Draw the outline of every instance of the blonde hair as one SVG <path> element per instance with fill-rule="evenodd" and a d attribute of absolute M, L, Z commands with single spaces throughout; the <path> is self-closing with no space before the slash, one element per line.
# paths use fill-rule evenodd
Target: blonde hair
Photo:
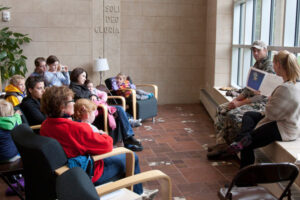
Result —
<path fill-rule="evenodd" d="M 74 106 L 74 118 L 78 120 L 81 120 L 84 114 L 94 111 L 97 109 L 97 105 L 92 101 L 88 99 L 81 99 L 77 100 Z"/>
<path fill-rule="evenodd" d="M 120 77 L 125 80 L 126 80 L 127 76 L 124 74 L 120 72 L 121 73 L 118 73 L 116 77 Z"/>
<path fill-rule="evenodd" d="M 9 102 L 3 99 L 0 99 L 0 117 L 6 117 L 14 115 L 14 112 L 13 105 Z"/>
<path fill-rule="evenodd" d="M 18 85 L 19 81 L 21 80 L 25 80 L 25 78 L 23 76 L 19 75 L 13 75 L 10 80 L 9 83 L 15 86 Z"/>
<path fill-rule="evenodd" d="M 292 81 L 294 84 L 300 77 L 300 67 L 297 61 L 297 59 L 295 55 L 286 50 L 282 50 L 284 51 L 280 51 L 274 56 L 273 61 L 279 63 L 284 69 L 285 70 L 288 81 Z"/>

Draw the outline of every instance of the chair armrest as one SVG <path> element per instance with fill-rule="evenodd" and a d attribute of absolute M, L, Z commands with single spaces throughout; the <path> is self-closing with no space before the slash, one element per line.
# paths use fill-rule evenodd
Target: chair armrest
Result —
<path fill-rule="evenodd" d="M 124 97 L 122 96 L 108 96 L 108 99 L 117 99 L 121 100 L 123 109 L 126 111 L 126 101 Z"/>
<path fill-rule="evenodd" d="M 132 108 L 133 118 L 135 121 L 137 117 L 136 109 L 137 111 L 136 106 L 136 90 L 134 89 L 124 89 L 122 90 L 127 90 L 131 91 L 132 104 Z"/>
<path fill-rule="evenodd" d="M 96 187 L 97 192 L 99 196 L 106 194 L 119 189 L 127 187 L 131 185 L 136 185 L 134 184 L 160 179 L 161 183 L 161 191 L 162 197 L 161 199 L 167 200 L 167 199 L 171 200 L 172 198 L 172 189 L 171 180 L 169 176 L 158 170 L 152 170 L 150 171 L 144 172 L 136 175 L 124 178 L 114 182 L 112 182 L 102 185 Z"/>
<path fill-rule="evenodd" d="M 41 125 L 34 125 L 29 127 L 33 130 L 37 130 L 41 128 Z"/>
<path fill-rule="evenodd" d="M 127 88 L 125 89 L 121 89 L 119 90 L 127 91 L 131 91 L 131 97 L 130 97 L 132 100 L 132 109 L 133 117 L 136 121 L 137 114 L 136 113 L 136 91 L 135 89 L 131 89 Z"/>
<path fill-rule="evenodd" d="M 107 134 L 108 132 L 108 110 L 107 106 L 103 104 L 99 104 L 98 107 L 102 109 L 103 111 L 104 128 L 104 130 Z"/>
<path fill-rule="evenodd" d="M 158 100 L 158 86 L 154 84 L 137 84 L 136 87 L 152 87 L 153 89 L 155 98 Z"/>
<path fill-rule="evenodd" d="M 95 162 L 96 161 L 101 160 L 105 158 L 111 157 L 116 155 L 125 154 L 126 154 L 126 177 L 132 176 L 134 174 L 134 170 L 135 164 L 134 166 L 135 161 L 134 152 L 130 150 L 123 147 L 119 147 L 112 150 L 113 151 L 104 154 L 91 156 Z M 61 174 L 70 169 L 65 165 L 55 170 L 55 172 L 57 175 L 61 175 Z M 127 188 L 131 190 L 133 189 L 133 186 L 132 185 Z"/>

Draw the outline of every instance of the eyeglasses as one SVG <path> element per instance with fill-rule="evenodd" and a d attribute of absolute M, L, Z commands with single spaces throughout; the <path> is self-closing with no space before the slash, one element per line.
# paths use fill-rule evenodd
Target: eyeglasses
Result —
<path fill-rule="evenodd" d="M 66 101 L 66 104 L 73 102 L 75 102 L 73 98 L 72 100 Z"/>

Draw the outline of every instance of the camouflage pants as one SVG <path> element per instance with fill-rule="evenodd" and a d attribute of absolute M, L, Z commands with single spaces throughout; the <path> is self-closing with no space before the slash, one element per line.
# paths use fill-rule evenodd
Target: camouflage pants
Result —
<path fill-rule="evenodd" d="M 223 143 L 231 144 L 235 139 L 241 130 L 242 118 L 244 114 L 245 113 L 249 111 L 254 111 L 258 112 L 266 110 L 265 109 L 266 100 L 262 102 L 248 104 L 240 107 L 234 108 L 236 109 L 229 110 L 228 107 L 229 102 L 219 105 L 217 109 L 215 126 L 216 134 L 216 144 L 225 144 Z"/>

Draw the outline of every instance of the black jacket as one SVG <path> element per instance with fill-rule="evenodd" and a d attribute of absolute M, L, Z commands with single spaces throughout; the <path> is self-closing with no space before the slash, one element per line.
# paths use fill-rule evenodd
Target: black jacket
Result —
<path fill-rule="evenodd" d="M 81 98 L 85 98 L 88 99 L 92 96 L 93 96 L 91 92 L 89 90 L 85 85 L 80 85 L 74 82 L 71 82 L 70 86 L 69 84 L 69 88 L 75 93 L 74 99 L 75 101 Z"/>
<path fill-rule="evenodd" d="M 42 113 L 40 109 L 40 103 L 38 100 L 34 99 L 30 96 L 26 96 L 22 101 L 20 105 L 20 107 L 28 122 L 30 126 L 34 125 L 38 125 L 42 123 L 46 118 L 45 114 Z"/>

